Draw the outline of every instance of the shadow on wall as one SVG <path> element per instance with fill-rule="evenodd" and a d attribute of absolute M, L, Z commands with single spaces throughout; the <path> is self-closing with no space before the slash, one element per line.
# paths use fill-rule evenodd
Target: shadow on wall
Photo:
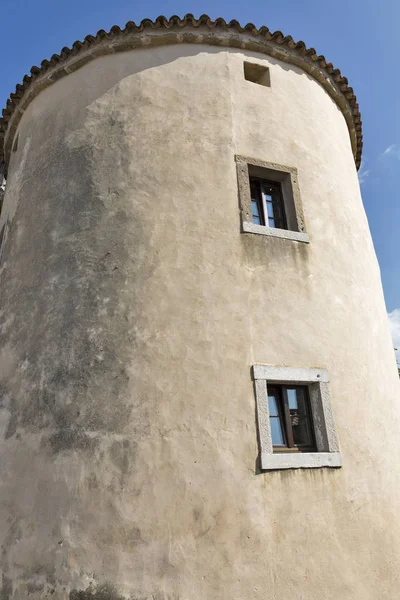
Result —
<path fill-rule="evenodd" d="M 268 60 L 269 65 L 277 65 L 283 70 L 293 72 L 314 82 L 320 86 L 319 82 L 296 66 L 277 60 L 270 56 L 247 50 L 225 47 L 197 44 L 173 44 L 150 49 L 142 48 L 127 52 L 103 56 L 90 62 L 73 73 L 56 81 L 52 86 L 42 92 L 27 109 L 27 114 L 31 109 L 36 115 L 54 110 L 54 100 L 58 101 L 57 110 L 62 111 L 64 105 L 70 109 L 74 104 L 74 98 L 79 88 L 79 105 L 86 104 L 87 107 L 93 102 L 100 99 L 105 94 L 112 91 L 114 87 L 123 84 L 124 79 L 175 62 L 179 77 L 186 78 L 185 70 L 179 71 L 179 63 L 190 57 L 198 55 L 209 55 L 211 62 L 215 54 L 241 54 L 246 57 L 262 60 Z M 196 66 L 195 62 L 191 67 L 191 74 Z M 158 78 L 154 78 L 154 84 L 158 85 Z M 214 74 L 210 66 L 210 75 Z M 73 124 L 79 127 L 79 121 Z M 219 63 L 215 69 L 221 68 Z M 137 83 L 140 87 L 140 78 Z M 229 69 L 228 62 L 225 67 Z M 163 82 L 169 80 L 164 78 Z"/>

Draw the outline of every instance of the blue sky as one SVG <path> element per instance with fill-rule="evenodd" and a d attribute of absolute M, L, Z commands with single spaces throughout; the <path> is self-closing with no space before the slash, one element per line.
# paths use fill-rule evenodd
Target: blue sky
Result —
<path fill-rule="evenodd" d="M 400 100 L 400 86 L 398 58 L 398 25 L 400 21 L 400 2 L 396 0 L 291 0 L 248 0 L 242 3 L 237 0 L 192 1 L 174 0 L 135 2 L 131 0 L 69 0 L 65 2 L 50 0 L 11 0 L 2 16 L 2 61 L 0 83 L 0 101 L 3 107 L 9 94 L 33 64 L 38 64 L 65 46 L 101 28 L 108 29 L 115 24 L 122 26 L 129 20 L 139 21 L 144 17 L 154 18 L 160 14 L 168 16 L 190 12 L 198 16 L 204 12 L 213 17 L 222 16 L 227 20 L 235 18 L 243 24 L 250 21 L 259 26 L 266 25 L 272 30 L 278 29 L 314 47 L 347 76 L 357 95 L 363 120 L 364 136 L 364 157 L 360 178 L 363 197 L 381 269 L 388 312 L 400 309 L 400 265 L 398 244 L 400 228 L 400 213 L 398 173 L 400 165 L 400 121 L 397 117 Z M 398 321 L 400 345 L 400 310 L 391 317 Z"/>

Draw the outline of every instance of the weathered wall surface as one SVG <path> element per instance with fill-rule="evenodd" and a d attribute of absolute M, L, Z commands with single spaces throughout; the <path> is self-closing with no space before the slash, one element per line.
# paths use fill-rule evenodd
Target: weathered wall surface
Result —
<path fill-rule="evenodd" d="M 377 264 L 361 200 L 346 124 L 340 110 L 317 82 L 297 68 L 248 52 L 183 44 L 99 58 L 45 90 L 30 105 L 20 122 L 18 148 L 12 155 L 3 212 L 11 223 L 0 273 L 0 388 L 0 525 L 2 600 L 169 599 L 322 600 L 393 600 L 397 593 L 400 569 L 399 432 L 400 426 L 399 389 Z M 249 368 L 255 363 L 328 368 L 344 468 L 259 474 L 254 392 Z M 297 167 L 309 244 L 240 233 L 235 153 Z M 271 89 L 256 85 L 243 79 L 243 57 L 252 56 L 271 68 Z"/>

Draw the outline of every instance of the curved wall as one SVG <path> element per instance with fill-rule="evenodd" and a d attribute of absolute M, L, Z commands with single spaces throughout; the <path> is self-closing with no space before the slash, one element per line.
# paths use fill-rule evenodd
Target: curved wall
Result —
<path fill-rule="evenodd" d="M 10 227 L 1 266 L 0 541 L 4 599 L 203 599 L 393 599 L 397 590 L 400 555 L 398 480 L 399 389 L 377 264 L 361 200 L 346 122 L 338 107 L 318 83 L 299 68 L 248 51 L 184 44 L 117 54 L 96 59 L 41 93 L 27 108 L 18 128 L 18 148 L 11 156 L 3 214 L 9 216 Z M 259 473 L 252 365 L 258 363 L 328 369 L 344 468 Z M 309 244 L 240 233 L 235 154 L 297 167 Z M 243 78 L 243 60 L 248 56 L 271 68 L 271 88 L 252 84 Z"/>

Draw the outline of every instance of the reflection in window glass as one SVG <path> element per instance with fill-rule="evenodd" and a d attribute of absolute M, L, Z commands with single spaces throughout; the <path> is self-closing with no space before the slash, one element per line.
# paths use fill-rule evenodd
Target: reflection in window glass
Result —
<path fill-rule="evenodd" d="M 286 224 L 285 220 L 282 193 L 280 185 L 277 183 L 273 183 L 262 181 L 260 184 L 263 201 L 265 205 L 266 214 L 268 215 L 269 227 L 286 228 Z"/>
<path fill-rule="evenodd" d="M 288 388 L 287 387 L 287 392 L 290 416 L 293 433 L 294 444 L 297 446 L 312 446 L 312 436 L 310 424 L 310 416 L 308 410 L 308 405 L 305 387 Z"/>
<path fill-rule="evenodd" d="M 271 428 L 272 444 L 275 446 L 282 446 L 284 445 L 284 441 L 283 437 L 282 428 L 279 417 L 271 417 L 270 420 Z"/>
<path fill-rule="evenodd" d="M 252 217 L 253 223 L 260 225 L 267 225 L 274 228 L 287 229 L 287 227 L 282 189 L 280 182 L 271 182 L 255 177 L 250 177 L 250 185 L 252 208 Z"/>
<path fill-rule="evenodd" d="M 294 451 L 312 451 L 315 447 L 313 431 L 307 386 L 274 385 L 267 386 L 268 392 L 268 403 L 272 442 L 274 447 L 277 447 L 277 451 L 282 451 L 282 447 Z"/>
<path fill-rule="evenodd" d="M 284 446 L 284 441 L 283 430 L 276 396 L 274 392 L 270 392 L 268 395 L 268 399 L 270 419 L 272 442 L 274 446 Z"/>
<path fill-rule="evenodd" d="M 260 216 L 259 211 L 258 205 L 256 201 L 252 200 L 252 217 L 253 223 L 260 224 L 261 224 Z"/>
<path fill-rule="evenodd" d="M 250 181 L 251 196 L 252 212 L 252 219 L 253 223 L 260 225 L 264 225 L 263 217 L 264 217 L 262 209 L 260 193 L 259 184 L 257 181 Z"/>

